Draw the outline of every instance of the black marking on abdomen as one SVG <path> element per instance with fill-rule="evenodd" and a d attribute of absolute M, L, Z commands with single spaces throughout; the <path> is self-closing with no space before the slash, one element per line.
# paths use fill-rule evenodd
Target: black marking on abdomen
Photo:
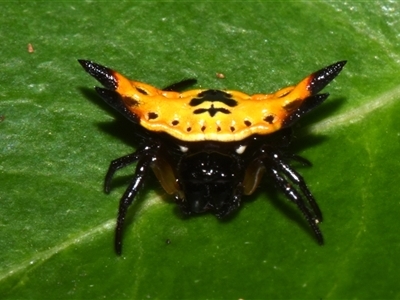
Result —
<path fill-rule="evenodd" d="M 228 109 L 222 108 L 215 108 L 212 103 L 211 107 L 206 109 L 204 108 L 197 109 L 192 112 L 195 114 L 200 114 L 208 112 L 209 113 L 211 117 L 213 117 L 219 112 L 226 114 L 230 114 L 231 113 Z"/>
<path fill-rule="evenodd" d="M 232 99 L 232 95 L 228 93 L 218 90 L 207 90 L 197 94 L 198 98 L 194 98 L 190 101 L 189 105 L 192 106 L 197 106 L 203 103 L 208 101 L 211 102 L 220 102 L 230 107 L 234 107 L 237 106 L 237 101 Z"/>

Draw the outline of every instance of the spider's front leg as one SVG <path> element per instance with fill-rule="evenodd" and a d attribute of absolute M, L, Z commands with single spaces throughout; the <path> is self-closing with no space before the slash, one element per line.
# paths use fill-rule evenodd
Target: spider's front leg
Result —
<path fill-rule="evenodd" d="M 132 203 L 141 187 L 143 186 L 145 178 L 151 168 L 152 163 L 156 160 L 158 145 L 151 145 L 143 147 L 132 154 L 122 157 L 111 162 L 110 166 L 105 179 L 105 191 L 109 192 L 112 178 L 116 171 L 137 161 L 135 172 L 133 179 L 123 195 L 120 201 L 116 227 L 115 244 L 115 250 L 118 255 L 121 255 L 122 251 L 122 236 L 123 226 L 128 208 Z"/>
<path fill-rule="evenodd" d="M 137 161 L 142 157 L 147 155 L 147 153 L 151 152 L 155 152 L 155 146 L 145 146 L 140 148 L 135 152 L 119 158 L 114 160 L 110 163 L 109 168 L 106 175 L 104 183 L 104 190 L 107 195 L 110 191 L 110 187 L 112 179 L 115 174 L 116 171 L 136 162 Z"/>
<path fill-rule="evenodd" d="M 322 214 L 318 205 L 316 202 L 314 197 L 311 192 L 308 188 L 303 177 L 295 170 L 284 160 L 276 153 L 273 157 L 275 163 L 280 169 L 283 174 L 291 181 L 299 187 L 302 193 L 306 198 L 308 202 L 311 207 L 311 211 L 314 215 L 315 221 L 317 223 L 322 222 Z M 311 165 L 311 163 L 305 159 L 299 156 L 295 156 L 292 158 L 300 162 L 307 162 L 307 165 Z"/>
<path fill-rule="evenodd" d="M 306 219 L 313 231 L 320 245 L 323 244 L 323 236 L 317 224 L 322 221 L 322 214 L 314 198 L 301 175 L 296 172 L 287 162 L 282 159 L 280 154 L 278 151 L 270 153 L 263 161 L 270 176 L 288 199 L 295 203 Z M 310 207 L 307 204 L 303 199 L 306 198 Z"/>

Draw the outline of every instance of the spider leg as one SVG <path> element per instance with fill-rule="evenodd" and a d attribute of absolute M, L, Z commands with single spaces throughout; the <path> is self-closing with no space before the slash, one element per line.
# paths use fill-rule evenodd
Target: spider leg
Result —
<path fill-rule="evenodd" d="M 299 187 L 303 194 L 304 195 L 305 195 L 308 202 L 309 203 L 316 218 L 315 219 L 316 222 L 321 222 L 322 220 L 322 214 L 319 207 L 315 200 L 315 199 L 305 183 L 304 178 L 288 164 L 281 160 L 278 155 L 274 154 L 274 160 L 277 165 L 278 165 L 280 170 L 294 183 Z"/>
<path fill-rule="evenodd" d="M 164 91 L 174 91 L 178 92 L 187 88 L 197 83 L 197 80 L 195 79 L 186 79 L 181 81 L 170 85 L 162 89 Z"/>
<path fill-rule="evenodd" d="M 279 171 L 273 168 L 271 173 L 277 185 L 290 200 L 295 203 L 302 213 L 312 229 L 319 243 L 319 244 L 323 244 L 323 237 L 318 225 L 317 219 L 312 215 L 310 211 L 305 204 L 301 196 L 298 192 L 284 177 L 280 175 Z"/>
<path fill-rule="evenodd" d="M 115 249 L 117 254 L 121 256 L 122 250 L 122 236 L 123 226 L 128 208 L 134 200 L 140 188 L 143 186 L 145 178 L 151 168 L 151 165 L 155 158 L 155 154 L 146 152 L 138 160 L 136 167 L 135 173 L 132 181 L 124 193 L 120 201 L 117 222 L 115 240 Z"/>
<path fill-rule="evenodd" d="M 135 162 L 149 150 L 148 147 L 141 147 L 143 148 L 139 149 L 135 152 L 119 158 L 114 160 L 110 163 L 109 168 L 106 175 L 104 183 L 104 191 L 108 194 L 110 191 L 110 187 L 111 181 L 116 171 L 129 165 Z"/>
<path fill-rule="evenodd" d="M 287 157 L 290 159 L 296 161 L 300 163 L 304 166 L 310 166 L 312 165 L 310 161 L 309 160 L 298 155 L 293 154 Z"/>

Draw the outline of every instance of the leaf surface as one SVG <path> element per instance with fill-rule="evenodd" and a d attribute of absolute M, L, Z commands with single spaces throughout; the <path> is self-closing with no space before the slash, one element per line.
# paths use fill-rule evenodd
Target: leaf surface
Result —
<path fill-rule="evenodd" d="M 121 3 L 89 2 L 6 2 L 2 4 L 3 16 L 0 20 L 0 37 L 3 42 L 0 82 L 0 144 L 0 237 L 0 294 L 9 299 L 34 298 L 103 298 L 120 299 L 167 298 L 171 299 L 330 298 L 398 298 L 400 239 L 397 231 L 399 224 L 398 174 L 400 165 L 399 125 L 397 121 L 400 112 L 399 61 L 399 3 L 383 1 L 349 3 L 295 1 L 283 3 L 267 2 L 190 3 L 176 2 L 127 2 Z M 227 222 L 221 222 L 211 215 L 182 219 L 175 206 L 152 176 L 131 210 L 125 228 L 123 257 L 117 257 L 113 250 L 114 227 L 118 201 L 132 175 L 133 167 L 121 171 L 113 182 L 113 191 L 107 196 L 102 191 L 103 178 L 111 160 L 129 153 L 137 146 L 129 122 L 118 116 L 91 91 L 95 83 L 79 66 L 76 59 L 90 59 L 119 71 L 128 77 L 162 87 L 185 78 L 198 78 L 199 87 L 242 90 L 248 93 L 271 92 L 295 83 L 311 73 L 334 62 L 346 59 L 348 64 L 338 78 L 324 89 L 332 95 L 322 106 L 296 124 L 296 140 L 293 145 L 293 151 L 311 160 L 313 168 L 298 167 L 314 194 L 324 214 L 324 222 L 320 225 L 327 243 L 320 248 L 299 212 L 266 182 L 246 201 L 238 214 Z M 225 79 L 217 78 L 216 73 L 224 73 Z M 28 52 L 29 42 L 33 47 L 33 53 Z"/>

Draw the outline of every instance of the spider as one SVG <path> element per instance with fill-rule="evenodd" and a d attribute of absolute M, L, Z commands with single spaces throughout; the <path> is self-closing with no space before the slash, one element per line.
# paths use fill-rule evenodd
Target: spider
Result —
<path fill-rule="evenodd" d="M 120 256 L 122 252 L 122 237 L 124 221 L 129 207 L 142 187 L 149 172 L 153 172 L 165 191 L 173 197 L 185 215 L 190 215 L 209 212 L 220 218 L 225 218 L 240 207 L 243 195 L 250 195 L 255 191 L 264 175 L 300 210 L 314 233 L 319 244 L 323 244 L 323 237 L 318 225 L 322 220 L 322 214 L 313 196 L 301 175 L 290 165 L 290 161 L 294 160 L 306 165 L 311 164 L 305 159 L 288 152 L 287 149 L 291 141 L 291 126 L 301 117 L 321 104 L 330 94 L 317 94 L 337 76 L 347 61 L 340 61 L 326 67 L 308 76 L 295 86 L 286 87 L 272 94 L 260 94 L 248 95 L 242 92 L 227 90 L 201 89 L 181 91 L 196 83 L 195 79 L 184 80 L 162 89 L 140 82 L 130 80 L 113 70 L 88 60 L 78 60 L 83 68 L 105 87 L 94 87 L 103 100 L 136 125 L 134 134 L 142 141 L 135 152 L 112 161 L 105 178 L 105 192 L 109 193 L 112 179 L 116 171 L 136 162 L 134 177 L 120 200 L 117 219 L 115 239 L 115 251 Z"/>

